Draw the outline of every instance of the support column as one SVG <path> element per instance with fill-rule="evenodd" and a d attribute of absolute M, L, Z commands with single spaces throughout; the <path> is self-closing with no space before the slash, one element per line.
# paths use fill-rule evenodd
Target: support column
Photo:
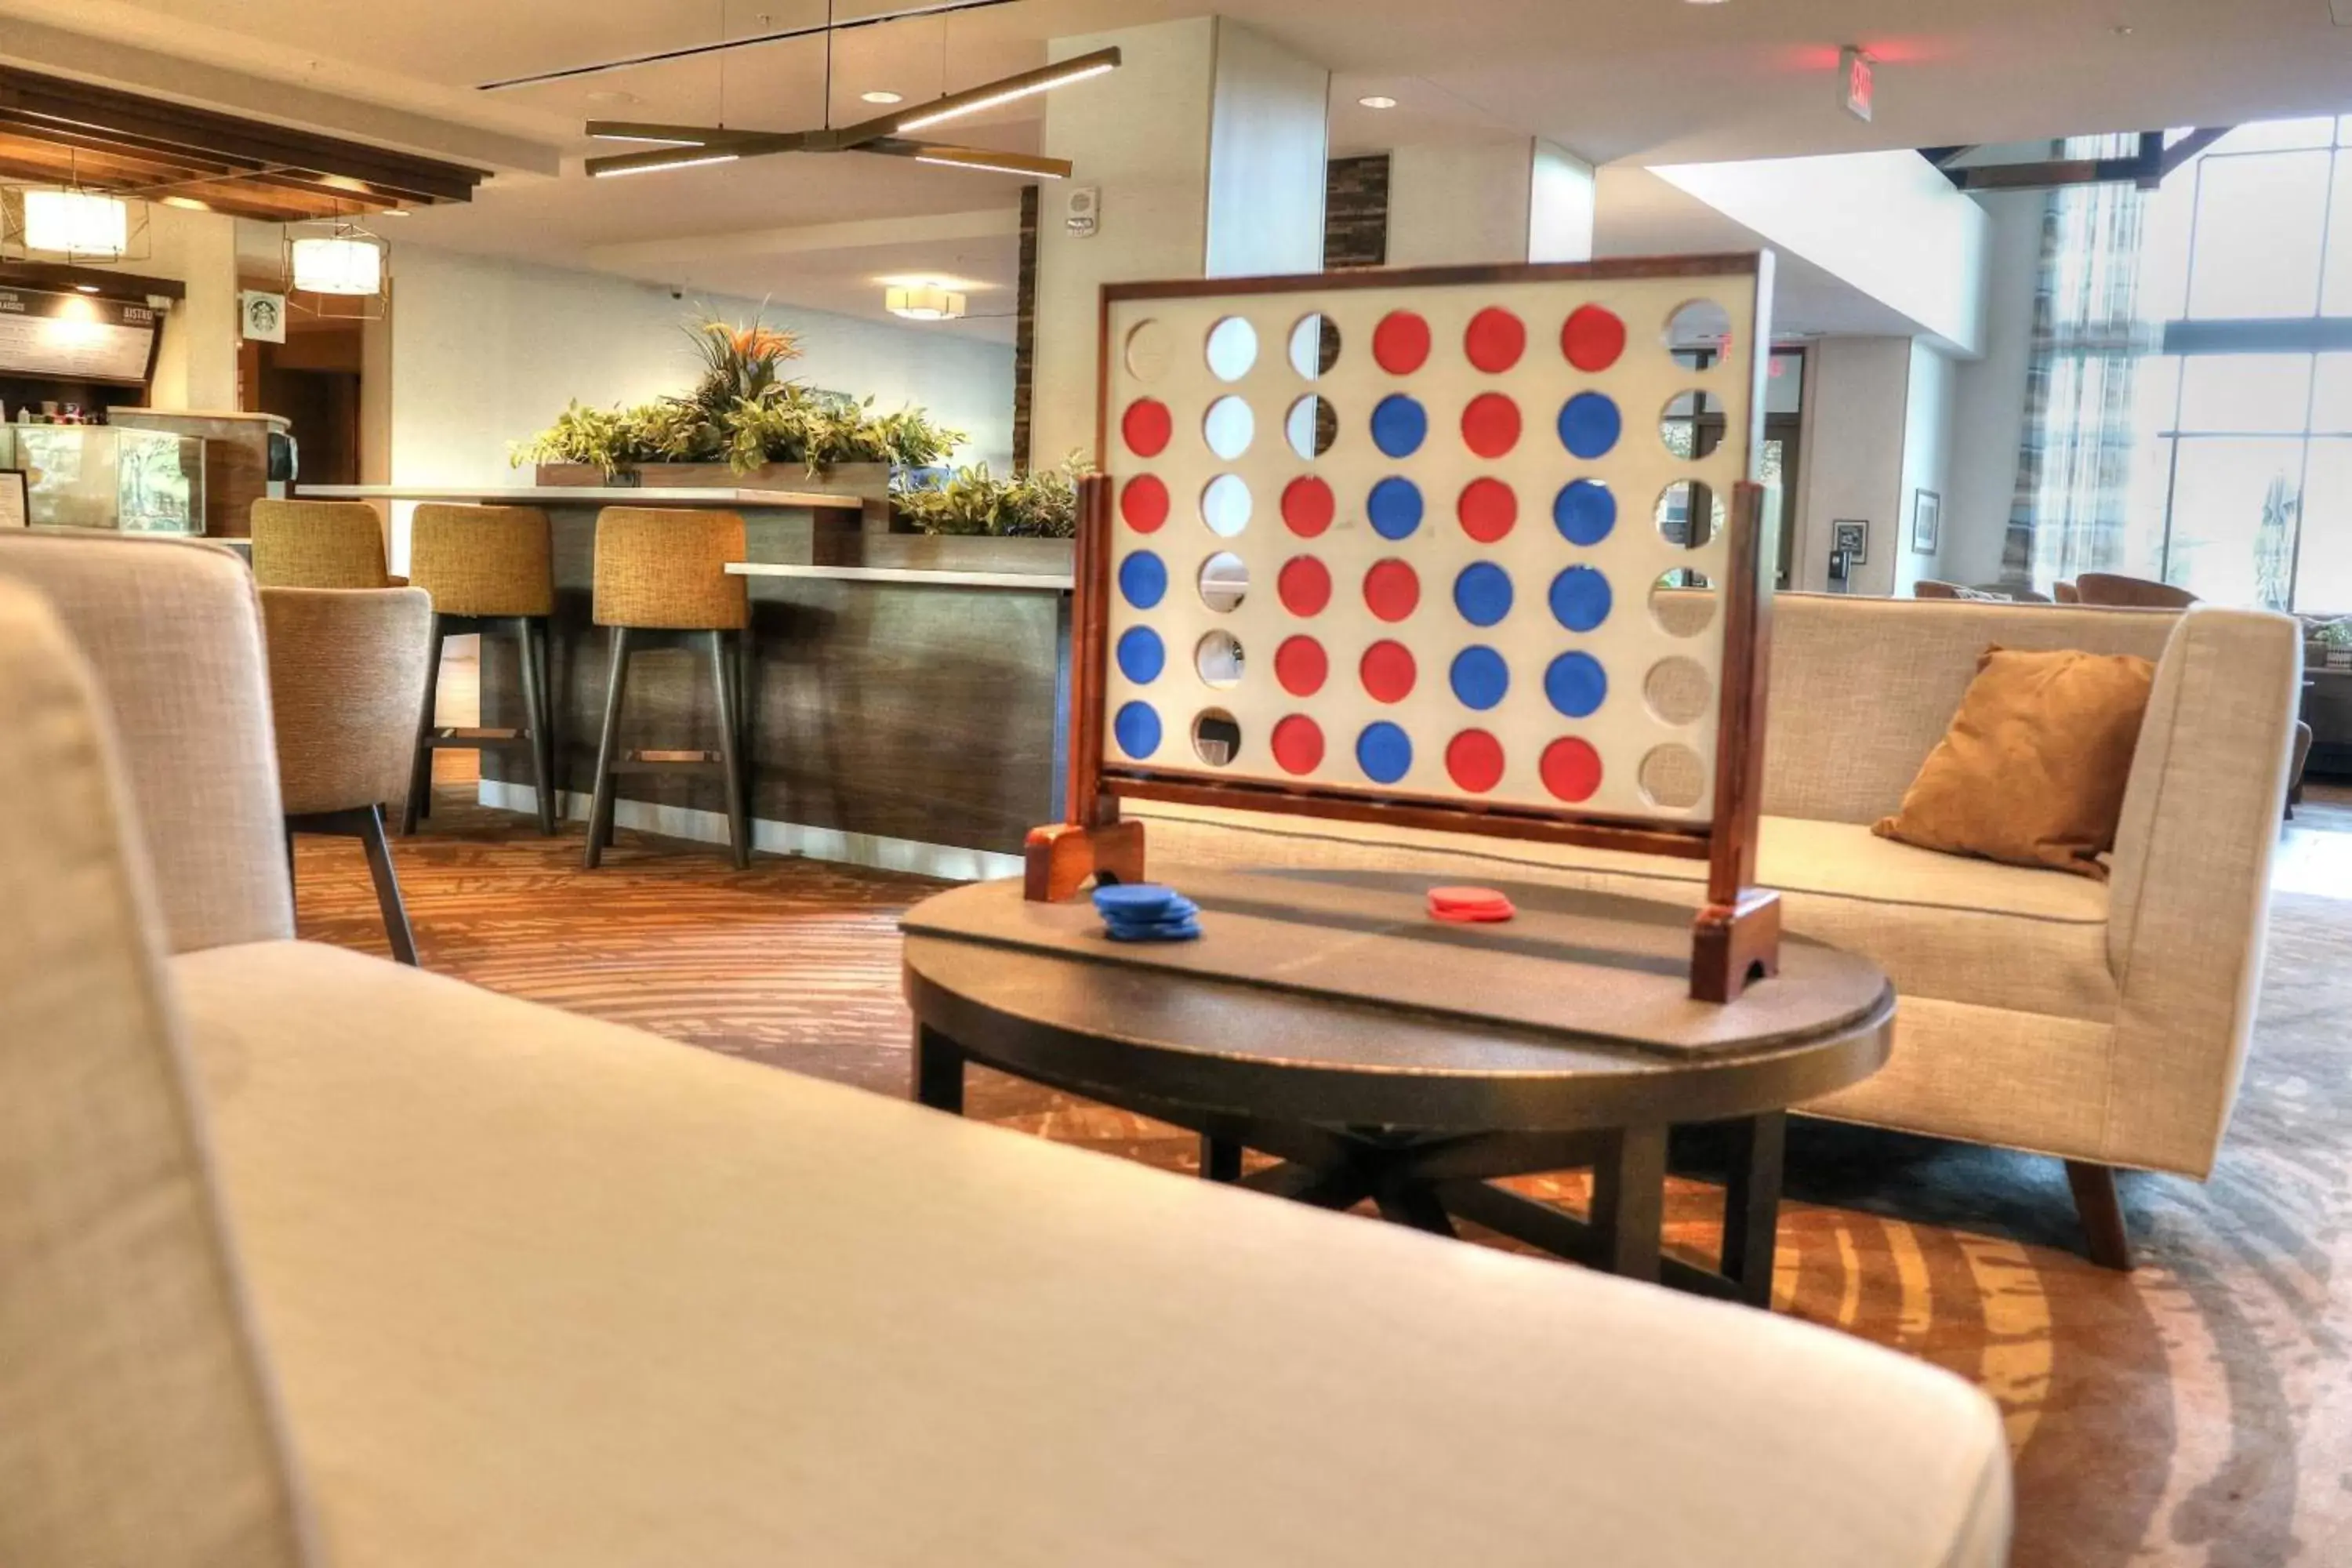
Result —
<path fill-rule="evenodd" d="M 1120 71 L 1047 98 L 1043 151 L 1076 165 L 1069 186 L 1097 186 L 1102 195 L 1096 234 L 1073 237 L 1062 220 L 1063 185 L 1045 186 L 1039 229 L 1032 461 L 1048 467 L 1072 449 L 1095 452 L 1099 286 L 1111 281 L 1313 271 L 1321 266 L 1328 72 L 1227 18 L 1204 17 L 1055 40 L 1055 59 L 1114 45 L 1123 51 Z"/>
<path fill-rule="evenodd" d="M 1401 266 L 1586 260 L 1593 255 L 1594 175 L 1591 164 L 1543 139 L 1519 138 L 1491 142 L 1399 146 L 1390 153 L 1388 264 Z"/>
<path fill-rule="evenodd" d="M 178 211 L 157 203 L 149 209 L 153 269 L 185 283 L 186 295 L 167 319 L 152 395 L 157 407 L 230 412 L 240 408 L 237 237 L 236 220 L 223 215 Z"/>

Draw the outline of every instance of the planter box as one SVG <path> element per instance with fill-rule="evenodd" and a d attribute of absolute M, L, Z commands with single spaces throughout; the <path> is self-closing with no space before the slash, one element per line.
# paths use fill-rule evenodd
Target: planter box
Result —
<path fill-rule="evenodd" d="M 862 524 L 868 531 L 889 531 L 891 523 L 887 499 L 891 467 L 883 463 L 840 464 L 823 469 L 813 478 L 804 463 L 771 463 L 747 473 L 738 473 L 724 463 L 647 463 L 608 479 L 601 468 L 590 464 L 540 464 L 536 469 L 536 483 L 549 487 L 603 487 L 751 489 L 810 491 L 856 496 L 866 502 Z"/>

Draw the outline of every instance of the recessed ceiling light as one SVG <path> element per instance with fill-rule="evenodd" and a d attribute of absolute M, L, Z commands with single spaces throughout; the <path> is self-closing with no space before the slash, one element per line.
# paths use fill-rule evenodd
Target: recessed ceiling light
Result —
<path fill-rule="evenodd" d="M 637 96 L 628 91 L 612 89 L 599 89 L 586 94 L 587 101 L 600 105 L 631 105 L 640 101 Z"/>
<path fill-rule="evenodd" d="M 81 283 L 75 285 L 77 289 L 82 293 L 95 295 L 100 291 L 100 287 L 94 284 Z"/>
<path fill-rule="evenodd" d="M 1375 110 L 1389 110 L 1397 107 L 1398 100 L 1392 97 L 1382 95 L 1367 95 L 1357 100 L 1360 105 L 1366 108 Z"/>
<path fill-rule="evenodd" d="M 864 101 L 876 104 L 894 104 L 902 101 L 902 95 L 897 92 L 885 89 L 877 89 L 862 93 L 861 97 Z"/>

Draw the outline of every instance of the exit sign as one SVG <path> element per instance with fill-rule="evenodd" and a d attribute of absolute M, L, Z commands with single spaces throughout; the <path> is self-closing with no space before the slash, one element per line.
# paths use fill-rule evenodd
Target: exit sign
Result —
<path fill-rule="evenodd" d="M 1841 87 L 1843 105 L 1847 111 L 1858 120 L 1867 122 L 1873 119 L 1874 68 L 1870 57 L 1859 47 L 1848 46 L 1841 53 Z"/>

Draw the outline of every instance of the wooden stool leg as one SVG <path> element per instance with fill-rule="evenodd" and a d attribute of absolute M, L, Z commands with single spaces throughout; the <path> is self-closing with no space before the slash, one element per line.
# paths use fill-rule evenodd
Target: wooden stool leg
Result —
<path fill-rule="evenodd" d="M 627 627 L 611 627 L 608 642 L 607 685 L 583 867 L 596 869 L 610 834 L 614 805 L 614 776 L 612 771 L 617 760 L 618 732 L 626 682 L 629 637 Z"/>
<path fill-rule="evenodd" d="M 536 656 L 532 619 L 528 617 L 517 617 L 520 681 L 523 691 L 540 826 L 543 836 L 552 836 L 555 831 L 555 813 L 544 746 L 547 704 Z"/>
<path fill-rule="evenodd" d="M 417 830 L 420 818 L 429 813 L 434 752 L 430 741 L 436 728 L 438 681 L 443 641 L 440 616 L 436 612 L 428 620 L 426 672 L 409 791 L 403 813 L 402 834 L 414 835 Z"/>
<path fill-rule="evenodd" d="M 1659 1279 L 1664 1187 L 1666 1163 L 1666 1130 L 1663 1125 L 1621 1129 L 1608 1134 L 1607 1146 L 1595 1163 L 1591 1221 L 1593 1245 L 1591 1264 L 1601 1270 L 1654 1283 Z"/>
<path fill-rule="evenodd" d="M 1724 1226 L 1719 1271 L 1740 1285 L 1740 1299 L 1750 1305 L 1769 1308 L 1772 1292 L 1778 1216 L 1785 1157 L 1787 1113 L 1776 1110 L 1733 1124 L 1732 1159 L 1726 1188 Z"/>
<path fill-rule="evenodd" d="M 420 965 L 413 934 L 391 858 L 382 808 L 371 805 L 358 812 L 357 832 L 364 847 L 380 907 L 394 960 L 411 966 Z"/>
<path fill-rule="evenodd" d="M 738 870 L 748 868 L 751 859 L 751 847 L 739 747 L 739 697 L 730 635 L 714 629 L 708 635 L 719 721 L 725 803 L 732 862 Z"/>

